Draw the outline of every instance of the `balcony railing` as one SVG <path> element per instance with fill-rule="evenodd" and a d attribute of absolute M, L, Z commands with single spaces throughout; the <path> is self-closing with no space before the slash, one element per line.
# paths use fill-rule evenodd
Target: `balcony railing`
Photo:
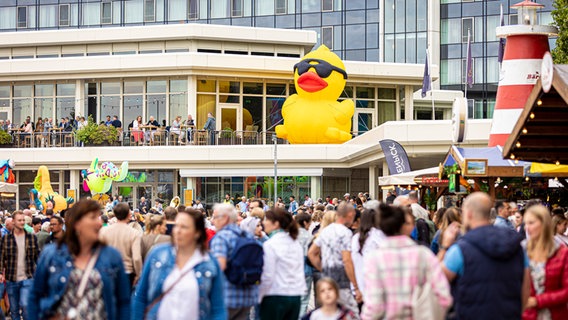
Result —
<path fill-rule="evenodd" d="M 171 130 L 169 131 L 160 128 L 156 130 L 131 130 L 128 132 L 119 132 L 118 141 L 111 145 L 107 144 L 102 144 L 101 146 L 183 146 L 193 145 L 200 146 L 225 145 L 254 145 L 273 144 L 272 136 L 276 133 L 273 131 L 266 131 L 262 132 L 252 131 L 234 131 L 222 130 L 218 131 L 196 130 L 195 129 L 178 131 Z M 40 148 L 63 147 L 81 147 L 85 145 L 77 140 L 76 133 L 58 130 L 47 132 L 24 133 L 20 131 L 14 131 L 10 132 L 12 139 L 12 144 L 0 144 L 0 148 L 14 147 L 15 148 Z M 289 144 L 287 140 L 277 138 L 277 144 Z M 353 138 L 364 132 L 353 132 Z"/>

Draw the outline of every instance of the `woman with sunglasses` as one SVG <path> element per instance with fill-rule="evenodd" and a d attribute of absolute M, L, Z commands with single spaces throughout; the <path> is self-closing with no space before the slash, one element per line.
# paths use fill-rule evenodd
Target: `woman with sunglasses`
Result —
<path fill-rule="evenodd" d="M 150 319 L 177 319 L 226 320 L 228 315 L 225 307 L 223 290 L 224 278 L 216 259 L 207 252 L 206 245 L 207 238 L 204 219 L 201 212 L 188 208 L 184 211 L 178 212 L 172 234 L 174 241 L 170 244 L 157 245 L 148 255 L 145 262 L 142 274 L 133 299 L 131 320 Z"/>

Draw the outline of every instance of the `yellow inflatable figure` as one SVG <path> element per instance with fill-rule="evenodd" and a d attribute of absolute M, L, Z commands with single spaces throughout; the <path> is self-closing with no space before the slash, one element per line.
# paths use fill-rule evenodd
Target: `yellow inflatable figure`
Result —
<path fill-rule="evenodd" d="M 54 191 L 51 185 L 49 171 L 46 166 L 40 166 L 37 173 L 36 177 L 34 181 L 34 187 L 39 200 L 43 208 L 35 208 L 45 211 L 46 206 L 46 202 L 50 201 L 54 204 L 53 211 L 55 212 L 59 212 L 68 208 L 71 203 L 73 202 L 73 198 L 65 198 Z"/>
<path fill-rule="evenodd" d="M 276 133 L 279 138 L 286 139 L 292 144 L 334 144 L 346 142 L 352 138 L 350 131 L 351 127 L 351 120 L 354 113 L 354 104 L 352 100 L 337 101 L 343 90 L 346 82 L 347 76 L 344 65 L 338 56 L 329 50 L 326 46 L 322 45 L 316 50 L 304 56 L 302 60 L 294 66 L 294 81 L 297 93 L 287 98 L 282 108 L 282 115 L 285 123 L 276 127 Z"/>

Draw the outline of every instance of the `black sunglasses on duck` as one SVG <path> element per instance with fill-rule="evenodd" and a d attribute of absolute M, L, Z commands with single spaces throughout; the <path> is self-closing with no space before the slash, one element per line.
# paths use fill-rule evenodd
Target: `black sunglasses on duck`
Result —
<path fill-rule="evenodd" d="M 301 75 L 308 71 L 310 68 L 314 68 L 317 74 L 322 78 L 326 78 L 330 75 L 332 71 L 336 71 L 343 75 L 344 79 L 347 79 L 347 73 L 343 70 L 339 68 L 334 66 L 323 60 L 317 59 L 306 59 L 301 61 L 294 65 L 294 70 L 298 69 L 298 74 Z M 310 64 L 310 62 L 316 62 L 319 64 Z"/>

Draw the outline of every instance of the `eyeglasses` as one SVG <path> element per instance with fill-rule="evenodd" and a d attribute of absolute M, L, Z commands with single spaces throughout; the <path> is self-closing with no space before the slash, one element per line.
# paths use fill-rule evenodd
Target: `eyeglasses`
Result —
<path fill-rule="evenodd" d="M 343 75 L 344 79 L 347 79 L 347 73 L 343 70 L 339 68 L 334 66 L 323 60 L 317 59 L 306 59 L 301 61 L 294 65 L 294 70 L 298 69 L 298 74 L 301 75 L 307 72 L 310 68 L 314 68 L 317 74 L 322 78 L 326 78 L 334 71 L 338 72 Z M 319 64 L 310 64 L 310 62 L 316 62 Z"/>

